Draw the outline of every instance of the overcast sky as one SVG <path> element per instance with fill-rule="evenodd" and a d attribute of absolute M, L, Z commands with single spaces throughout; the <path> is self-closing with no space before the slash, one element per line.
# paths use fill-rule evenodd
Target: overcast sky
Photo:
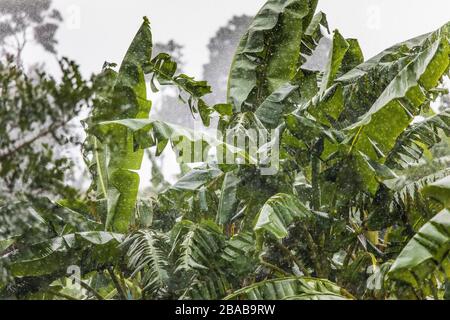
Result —
<path fill-rule="evenodd" d="M 166 41 L 173 39 L 185 46 L 186 72 L 197 77 L 201 76 L 202 66 L 208 59 L 207 44 L 218 28 L 225 24 L 233 15 L 242 14 L 254 15 L 265 2 L 265 0 L 101 0 L 54 0 L 54 4 L 63 14 L 65 21 L 58 34 L 60 55 L 68 56 L 80 63 L 85 74 L 98 71 L 106 60 L 112 62 L 119 62 L 141 22 L 144 15 L 150 17 L 155 41 Z M 450 20 L 450 0 L 320 0 L 319 9 L 327 13 L 331 29 L 338 28 L 345 37 L 358 37 L 367 59 L 392 44 L 436 29 Z M 27 61 L 43 60 L 44 54 L 34 48 L 27 53 Z M 50 69 L 54 71 L 54 65 L 47 59 Z"/>

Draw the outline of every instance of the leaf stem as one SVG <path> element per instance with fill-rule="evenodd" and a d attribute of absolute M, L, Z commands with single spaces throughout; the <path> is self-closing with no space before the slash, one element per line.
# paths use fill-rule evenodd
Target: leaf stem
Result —
<path fill-rule="evenodd" d="M 316 245 L 312 236 L 310 232 L 309 232 L 304 224 L 300 224 L 301 227 L 306 237 L 307 246 L 309 247 L 311 254 L 311 259 L 313 260 L 315 267 L 317 276 L 326 278 L 326 273 L 324 269 L 322 266 L 319 256 L 319 249 L 317 245 Z"/>
<path fill-rule="evenodd" d="M 6 150 L 4 153 L 0 153 L 0 161 L 2 161 L 12 156 L 17 152 L 33 143 L 37 140 L 44 137 L 66 125 L 72 119 L 67 119 L 67 120 L 57 123 L 52 124 L 48 128 L 43 130 L 37 134 L 37 135 L 30 139 L 25 141 L 14 147 L 10 150 Z"/>
<path fill-rule="evenodd" d="M 294 262 L 303 273 L 306 276 L 310 276 L 310 274 L 308 270 L 306 268 L 302 261 L 301 261 L 285 246 L 281 243 L 277 241 L 275 241 L 275 242 L 279 249 L 283 251 L 286 255 L 288 255 L 290 259 Z"/>
<path fill-rule="evenodd" d="M 83 281 L 80 279 L 79 278 L 79 282 L 81 286 L 85 289 L 89 291 L 99 300 L 104 300 L 103 296 L 97 291 L 88 284 Z"/>
<path fill-rule="evenodd" d="M 262 265 L 269 268 L 270 269 L 281 274 L 285 276 L 291 276 L 291 275 L 282 269 L 277 266 L 274 265 L 266 261 L 262 258 L 260 256 L 260 260 L 259 258 L 261 265 Z"/>
<path fill-rule="evenodd" d="M 318 211 L 320 211 L 321 203 L 321 195 L 319 182 L 319 178 L 321 167 L 321 163 L 319 158 L 313 155 L 312 158 L 311 162 L 312 174 L 312 204 L 313 210 Z"/>
<path fill-rule="evenodd" d="M 320 156 L 322 152 L 323 146 L 323 139 L 321 138 L 313 145 L 311 152 L 311 175 L 312 193 L 313 191 L 312 198 L 312 206 L 314 211 L 320 211 L 321 205 L 321 195 L 320 184 L 319 179 L 321 171 L 321 161 Z"/>
<path fill-rule="evenodd" d="M 95 157 L 96 161 L 98 174 L 99 176 L 100 184 L 103 194 L 104 197 L 107 198 L 106 186 L 105 184 L 101 166 L 100 163 L 100 161 L 98 149 L 98 140 L 95 136 L 94 139 Z"/>
<path fill-rule="evenodd" d="M 116 275 L 115 274 L 113 269 L 108 269 L 108 272 L 119 294 L 122 300 L 128 300 L 127 297 L 126 293 L 124 289 L 121 285 Z"/>
<path fill-rule="evenodd" d="M 358 245 L 358 239 L 356 239 L 355 243 L 352 244 L 349 248 L 349 250 L 346 255 L 343 262 L 343 266 L 345 269 L 348 265 L 350 261 L 351 256 L 352 258 L 353 253 L 356 249 Z"/>
<path fill-rule="evenodd" d="M 51 289 L 47 291 L 49 292 L 49 293 L 55 296 L 57 296 L 63 298 L 67 300 L 80 300 L 76 298 L 64 293 L 56 291 L 56 290 Z"/>

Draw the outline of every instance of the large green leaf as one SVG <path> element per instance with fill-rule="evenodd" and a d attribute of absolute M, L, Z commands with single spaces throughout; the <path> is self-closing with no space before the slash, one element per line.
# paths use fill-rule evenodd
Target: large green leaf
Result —
<path fill-rule="evenodd" d="M 281 85 L 268 96 L 258 107 L 255 114 L 262 123 L 268 128 L 275 128 L 280 124 L 283 115 L 293 110 L 300 100 L 300 104 L 312 98 L 317 93 L 318 88 L 316 72 L 306 70 L 302 70 L 297 73 L 295 77 L 290 79 L 290 81 Z M 324 34 L 324 30 L 329 33 L 327 19 L 324 13 L 320 12 L 315 15 L 306 29 L 302 38 L 299 67 L 305 59 L 313 54 Z M 313 3 L 311 8 L 316 8 Z M 312 13 L 314 10 L 310 10 Z"/>
<path fill-rule="evenodd" d="M 143 290 L 147 290 L 153 292 L 163 289 L 167 284 L 169 277 L 167 269 L 168 269 L 168 254 L 162 248 L 167 245 L 168 240 L 166 236 L 151 230 L 141 230 L 132 234 L 125 239 L 122 246 L 127 248 L 127 262 L 128 266 L 133 272 L 131 276 L 132 277 L 136 276 L 139 272 L 142 272 L 142 277 L 141 281 Z"/>
<path fill-rule="evenodd" d="M 95 232 L 84 232 L 69 234 L 36 244 L 22 250 L 7 258 L 11 260 L 7 267 L 13 277 L 36 277 L 56 274 L 60 276 L 66 275 L 68 267 L 74 265 L 78 266 L 83 270 L 90 270 L 116 264 L 120 260 L 121 254 L 119 246 L 123 239 L 123 235 L 114 233 L 93 231 Z"/>
<path fill-rule="evenodd" d="M 223 240 L 224 241 L 221 229 L 214 223 L 210 221 L 204 221 L 200 223 L 196 223 L 187 220 L 183 220 L 177 224 L 173 230 L 173 246 L 171 254 L 176 258 L 177 263 L 176 272 L 184 271 L 184 272 L 196 270 L 199 271 L 204 270 L 208 270 L 210 266 L 215 264 L 214 257 L 224 246 Z"/>
<path fill-rule="evenodd" d="M 306 219 L 314 216 L 314 214 L 307 206 L 302 203 L 294 196 L 286 194 L 277 194 L 269 199 L 262 208 L 259 213 L 253 230 L 256 232 L 264 230 L 270 233 L 279 239 L 285 238 L 288 234 L 288 226 L 296 220 Z"/>
<path fill-rule="evenodd" d="M 246 33 L 241 40 L 232 64 L 229 81 L 229 101 L 234 107 L 234 111 L 254 111 L 268 96 L 293 78 L 297 72 L 298 63 L 301 59 L 300 53 L 303 30 L 308 27 L 314 13 L 316 1 L 296 0 L 269 0 L 258 13 Z"/>
<path fill-rule="evenodd" d="M 377 186 L 377 182 L 374 174 L 358 154 L 360 152 L 366 155 L 374 161 L 383 163 L 389 151 L 393 149 L 397 140 L 408 126 L 412 123 L 414 116 L 419 114 L 422 107 L 426 106 L 433 98 L 433 91 L 447 72 L 450 64 L 449 56 L 450 52 L 449 38 L 450 25 L 446 25 L 434 33 L 414 39 L 389 49 L 378 56 L 354 69 L 337 81 L 344 84 L 345 109 L 341 117 L 355 118 L 350 112 L 357 114 L 363 111 L 358 121 L 347 127 L 353 138 L 349 140 L 350 150 L 357 160 L 360 172 L 370 192 L 375 193 Z M 372 86 L 373 82 L 377 83 L 376 87 Z"/>
<path fill-rule="evenodd" d="M 230 221 L 236 213 L 237 206 L 238 202 L 237 197 L 237 193 L 238 185 L 240 181 L 239 177 L 237 176 L 235 172 L 232 171 L 225 174 L 224 179 L 222 186 L 221 191 L 217 213 L 217 222 L 222 225 L 229 223 Z"/>
<path fill-rule="evenodd" d="M 139 187 L 139 175 L 134 171 L 140 169 L 143 157 L 143 150 L 134 150 L 133 135 L 125 127 L 115 128 L 103 134 L 96 131 L 95 125 L 99 122 L 130 118 L 147 118 L 151 108 L 151 102 L 147 100 L 147 92 L 143 67 L 150 62 L 152 53 L 152 36 L 149 21 L 145 18 L 143 23 L 132 42 L 123 60 L 118 73 L 110 78 L 112 90 L 99 98 L 94 108 L 91 120 L 94 126 L 91 131 L 97 136 L 93 138 L 93 150 L 96 167 L 97 185 L 99 193 L 107 200 L 107 213 L 105 225 L 105 230 L 112 230 L 120 232 L 126 232 L 132 216 Z M 105 74 L 115 74 L 112 70 L 106 69 Z"/>
<path fill-rule="evenodd" d="M 439 201 L 444 204 L 445 207 L 450 208 L 450 176 L 446 177 L 426 186 L 422 191 L 425 195 L 435 199 Z"/>
<path fill-rule="evenodd" d="M 221 161 L 224 161 L 227 155 L 240 158 L 244 160 L 248 163 L 256 163 L 255 157 L 239 147 L 236 143 L 226 143 L 225 139 L 220 139 L 216 136 L 212 136 L 206 133 L 189 129 L 176 125 L 165 122 L 146 119 L 121 119 L 123 120 L 110 121 L 99 123 L 99 131 L 105 131 L 112 130 L 111 128 L 123 127 L 128 129 L 133 136 L 134 147 L 138 149 L 144 149 L 156 146 L 158 155 L 162 153 L 170 142 L 178 153 L 180 161 L 184 163 L 192 163 L 206 161 L 208 156 L 209 149 L 214 147 L 219 149 L 218 155 L 223 155 Z"/>
<path fill-rule="evenodd" d="M 246 300 L 344 300 L 353 299 L 353 297 L 343 289 L 331 282 L 327 280 L 303 277 L 290 277 L 263 281 L 239 290 L 230 295 L 225 298 L 227 300 L 241 299 Z"/>
<path fill-rule="evenodd" d="M 450 211 L 445 209 L 424 225 L 405 247 L 395 261 L 389 272 L 389 277 L 407 282 L 415 286 L 420 286 L 422 281 L 428 277 L 436 270 L 444 272 L 449 278 L 450 274 Z"/>

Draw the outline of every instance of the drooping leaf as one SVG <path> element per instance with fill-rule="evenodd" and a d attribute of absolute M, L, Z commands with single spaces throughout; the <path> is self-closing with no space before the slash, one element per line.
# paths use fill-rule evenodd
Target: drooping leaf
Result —
<path fill-rule="evenodd" d="M 194 223 L 187 220 L 182 220 L 173 230 L 173 246 L 171 254 L 177 258 L 177 265 L 176 272 L 184 272 L 196 270 L 199 271 L 209 269 L 210 265 L 215 263 L 214 256 L 222 249 L 223 243 L 223 236 L 219 227 L 214 223 L 210 221 L 205 221 L 201 223 Z"/>
<path fill-rule="evenodd" d="M 231 69 L 229 83 L 229 101 L 234 107 L 235 111 L 241 111 L 255 110 L 268 96 L 282 85 L 288 82 L 295 76 L 300 58 L 301 41 L 304 29 L 303 24 L 307 24 L 305 28 L 310 24 L 315 8 L 310 7 L 309 1 L 297 0 L 269 0 L 255 17 L 246 34 L 242 38 L 236 53 Z"/>
<path fill-rule="evenodd" d="M 298 278 L 294 277 L 289 277 L 263 281 L 241 289 L 226 297 L 226 300 L 242 299 L 249 300 L 344 300 L 353 299 L 353 297 L 343 289 L 331 282 L 327 280 L 303 277 Z"/>
<path fill-rule="evenodd" d="M 330 57 L 323 76 L 320 91 L 321 95 L 331 86 L 335 79 L 341 67 L 342 62 L 350 46 L 348 42 L 341 35 L 337 29 L 334 32 L 331 50 Z"/>
<path fill-rule="evenodd" d="M 224 177 L 223 185 L 222 186 L 217 214 L 217 220 L 220 225 L 228 224 L 236 213 L 237 206 L 238 202 L 237 197 L 237 191 L 240 180 L 237 176 L 235 172 L 227 172 Z"/>
<path fill-rule="evenodd" d="M 290 104 L 288 100 L 290 96 L 295 94 L 295 92 L 299 86 L 288 83 L 279 88 L 269 96 L 267 98 L 258 108 L 255 113 L 256 117 L 268 128 L 274 128 L 278 126 L 282 118 L 283 114 L 289 111 L 289 107 L 294 105 L 292 103 Z"/>
<path fill-rule="evenodd" d="M 168 85 L 175 86 L 179 91 L 179 98 L 183 103 L 187 103 L 193 115 L 199 113 L 205 126 L 209 126 L 210 120 L 210 114 L 215 110 L 208 106 L 202 98 L 203 97 L 211 92 L 211 88 L 206 81 L 198 81 L 184 74 L 176 74 L 177 70 L 177 64 L 167 53 L 160 53 L 149 63 L 145 67 L 145 74 L 152 74 L 151 85 L 153 91 L 157 92 L 158 90 L 154 80 L 158 80 L 159 84 L 167 86 Z"/>
<path fill-rule="evenodd" d="M 422 190 L 423 194 L 427 196 L 435 199 L 441 202 L 445 207 L 450 208 L 450 176 L 448 176 L 428 185 Z"/>
<path fill-rule="evenodd" d="M 250 163 L 257 163 L 253 156 L 241 148 L 235 143 L 229 143 L 223 138 L 210 135 L 204 132 L 196 131 L 162 121 L 155 121 L 148 119 L 122 119 L 124 120 L 109 121 L 100 123 L 98 127 L 108 130 L 108 128 L 121 127 L 127 128 L 133 135 L 134 147 L 140 149 L 146 149 L 156 145 L 157 149 L 157 155 L 161 154 L 170 142 L 177 153 L 180 161 L 184 163 L 206 162 L 210 148 L 218 148 L 217 156 L 221 156 L 220 162 L 224 160 L 227 155 L 240 158 Z"/>
<path fill-rule="evenodd" d="M 133 272 L 131 276 L 132 277 L 136 276 L 140 271 L 143 275 L 141 281 L 143 290 L 147 290 L 153 293 L 164 289 L 169 279 L 168 270 L 168 253 L 164 251 L 163 247 L 167 245 L 168 239 L 163 235 L 151 230 L 140 230 L 126 238 L 121 246 L 127 248 L 127 262 L 128 266 Z"/>
<path fill-rule="evenodd" d="M 432 100 L 432 91 L 447 72 L 450 64 L 449 55 L 450 51 L 449 36 L 450 25 L 446 25 L 437 31 L 428 35 L 417 38 L 387 50 L 376 57 L 359 66 L 340 78 L 338 82 L 344 84 L 345 108 L 340 118 L 350 116 L 349 112 L 357 114 L 366 108 L 362 105 L 370 105 L 369 110 L 365 110 L 358 121 L 346 128 L 355 135 L 349 142 L 352 152 L 362 152 L 373 160 L 383 163 L 385 159 L 384 155 L 394 148 L 397 139 L 408 126 L 413 122 L 414 116 L 419 114 L 422 107 Z M 360 167 L 360 173 L 369 189 L 373 194 L 377 186 L 374 176 L 362 161 L 358 160 Z M 368 88 L 368 78 L 377 81 L 377 88 Z M 367 95 L 363 98 L 361 94 Z"/>
<path fill-rule="evenodd" d="M 296 220 L 307 219 L 313 217 L 314 213 L 305 205 L 302 203 L 294 196 L 286 194 L 277 194 L 269 199 L 262 208 L 259 213 L 254 227 L 254 231 L 257 232 L 264 230 L 270 233 L 279 239 L 283 239 L 289 234 L 287 229 L 290 224 Z"/>
<path fill-rule="evenodd" d="M 401 169 L 405 168 L 418 161 L 419 161 L 426 151 L 441 141 L 441 137 L 439 135 L 439 129 L 443 130 L 448 136 L 450 133 L 450 114 L 446 112 L 442 112 L 412 124 L 399 136 L 394 147 L 387 156 L 386 164 Z"/>
<path fill-rule="evenodd" d="M 216 168 L 211 168 L 207 169 L 196 169 L 192 170 L 185 175 L 176 182 L 170 189 L 187 192 L 192 191 L 197 191 L 205 187 L 209 184 L 222 177 L 224 172 Z"/>
<path fill-rule="evenodd" d="M 22 250 L 8 258 L 10 261 L 8 268 L 14 277 L 34 277 L 57 274 L 55 275 L 63 276 L 67 274 L 67 268 L 74 265 L 78 266 L 82 269 L 91 270 L 97 268 L 105 267 L 116 264 L 120 260 L 121 254 L 119 247 L 123 239 L 123 235 L 114 233 L 93 231 L 94 232 L 84 232 L 69 234 L 36 244 Z"/>
<path fill-rule="evenodd" d="M 46 222 L 54 230 L 60 235 L 77 232 L 100 231 L 102 227 L 101 224 L 80 213 L 61 205 L 58 203 L 54 203 L 45 197 L 44 199 L 38 199 L 34 202 L 33 207 Z"/>
<path fill-rule="evenodd" d="M 450 258 L 449 254 L 450 246 L 450 211 L 446 208 L 423 226 L 404 248 L 395 261 L 389 272 L 389 277 L 409 283 L 414 286 L 420 286 L 423 280 L 430 276 L 433 272 L 437 271 L 444 272 L 448 277 L 450 274 Z"/>
<path fill-rule="evenodd" d="M 317 46 L 324 35 L 324 31 L 329 34 L 329 28 L 327 19 L 326 14 L 322 12 L 318 12 L 318 13 L 314 15 L 310 23 L 305 30 L 304 35 L 302 38 L 302 47 L 301 51 L 303 55 L 307 55 L 308 56 L 312 55 Z M 310 12 L 312 12 L 315 10 L 312 6 Z"/>

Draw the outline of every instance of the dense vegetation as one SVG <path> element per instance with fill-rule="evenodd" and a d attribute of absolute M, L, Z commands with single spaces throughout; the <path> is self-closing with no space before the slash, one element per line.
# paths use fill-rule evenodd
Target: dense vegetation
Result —
<path fill-rule="evenodd" d="M 20 163 L 21 151 L 34 155 L 36 151 L 29 144 L 14 143 L 17 136 L 1 126 L 9 140 L 0 143 L 1 176 L 11 188 L 18 185 L 37 190 L 12 197 L 0 196 L 0 268 L 0 297 L 17 297 L 25 299 L 439 299 L 450 298 L 450 185 L 449 154 L 450 114 L 443 110 L 437 114 L 429 106 L 446 92 L 440 87 L 450 68 L 450 23 L 428 34 L 400 43 L 365 61 L 357 41 L 334 31 L 328 63 L 322 72 L 303 67 L 329 29 L 325 14 L 316 12 L 317 0 L 269 0 L 256 16 L 238 45 L 228 81 L 228 102 L 208 106 L 209 85 L 177 72 L 177 63 L 165 52 L 154 56 L 149 20 L 145 19 L 119 68 L 106 63 L 101 74 L 88 81 L 83 80 L 73 62 L 62 61 L 63 81 L 59 84 L 43 75 L 38 82 L 30 80 L 11 64 L 1 66 L 2 96 L 0 102 L 1 123 L 10 108 L 21 107 L 26 117 L 31 107 L 49 111 L 46 101 L 58 101 L 59 111 L 72 118 L 81 102 L 92 107 L 91 115 L 84 121 L 87 135 L 82 149 L 93 183 L 86 193 L 62 188 L 40 172 L 27 172 L 28 163 Z M 155 151 L 157 157 L 169 146 L 182 151 L 180 160 L 192 159 L 185 153 L 198 144 L 222 151 L 235 161 L 225 164 L 210 155 L 177 182 L 151 198 L 139 197 L 139 173 L 145 150 Z M 219 130 L 224 136 L 245 137 L 249 143 L 243 150 L 233 140 L 221 141 L 169 123 L 149 119 L 152 103 L 147 98 L 147 78 L 154 92 L 162 86 L 175 86 L 191 112 L 209 126 L 212 118 L 219 117 Z M 257 166 L 251 151 L 254 129 L 268 137 L 273 129 L 278 138 L 256 150 Z M 268 159 L 278 157 L 271 174 L 263 173 Z M 50 121 L 44 116 L 39 123 Z"/>

